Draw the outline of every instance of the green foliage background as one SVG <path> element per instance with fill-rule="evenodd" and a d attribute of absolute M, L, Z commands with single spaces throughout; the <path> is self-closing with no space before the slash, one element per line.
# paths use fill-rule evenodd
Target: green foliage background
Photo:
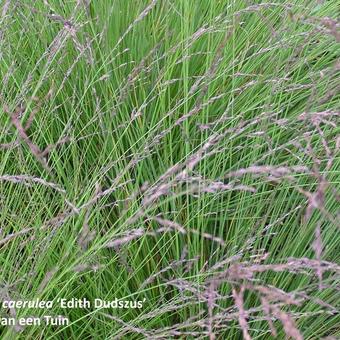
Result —
<path fill-rule="evenodd" d="M 207 328 L 195 323 L 177 329 L 179 336 L 167 329 L 199 315 L 200 320 L 208 320 L 207 301 L 194 295 L 194 302 L 183 304 L 183 292 L 167 283 L 175 278 L 184 280 L 203 289 L 214 265 L 223 259 L 239 255 L 238 261 L 253 263 L 255 255 L 267 253 L 266 264 L 286 263 L 289 258 L 317 258 L 313 249 L 316 226 L 320 225 L 323 248 L 322 260 L 337 263 L 339 259 L 339 169 L 339 35 L 336 20 L 339 1 L 261 1 L 179 0 L 139 1 L 125 0 L 85 1 L 23 1 L 2 1 L 0 24 L 0 145 L 0 291 L 2 299 L 53 300 L 68 298 L 146 300 L 142 309 L 108 310 L 54 308 L 51 313 L 45 310 L 16 310 L 16 316 L 66 315 L 72 322 L 66 327 L 28 327 L 22 330 L 2 327 L 2 339 L 107 339 L 111 338 L 144 339 L 150 332 L 164 338 L 208 338 Z M 335 311 L 339 302 L 338 276 L 325 272 L 321 291 L 316 273 L 306 265 L 306 272 L 266 271 L 256 274 L 257 281 L 290 292 L 304 292 L 310 297 L 298 306 L 282 307 L 294 315 L 296 326 L 307 340 L 339 335 L 339 317 Z M 314 169 L 313 175 L 291 170 L 290 177 L 250 173 L 238 178 L 236 183 L 254 188 L 255 192 L 234 189 L 204 190 L 211 183 L 230 183 L 229 173 L 255 166 Z M 139 228 L 151 232 L 159 228 L 155 215 L 180 224 L 188 231 L 185 235 L 175 231 L 139 237 L 120 247 L 108 248 L 107 243 Z M 258 311 L 248 318 L 249 332 L 254 339 L 273 339 L 262 312 Z M 11 118 L 16 111 L 23 126 L 33 118 L 26 132 L 33 145 L 50 150 L 46 157 L 50 172 L 18 132 Z M 319 188 L 316 173 L 325 177 L 329 183 L 323 201 L 313 209 L 309 220 L 303 219 L 311 203 L 303 191 L 313 193 Z M 238 339 L 243 336 L 237 319 L 229 320 L 224 321 L 214 332 L 219 339 Z M 182 256 L 184 248 L 188 258 L 200 257 L 187 272 L 182 265 L 165 271 L 143 288 L 143 282 Z M 150 205 L 143 206 L 144 188 L 153 187 L 174 180 L 174 184 Z M 215 312 L 233 313 L 232 284 L 225 283 L 218 292 L 224 296 Z M 175 164 L 185 164 L 190 180 L 177 183 L 172 174 L 161 177 Z M 247 292 L 244 302 L 248 310 L 261 304 L 255 293 Z M 198 152 L 213 136 L 224 136 L 206 154 Z M 321 133 L 308 115 L 322 112 L 329 113 L 320 124 Z M 192 170 L 187 163 L 192 154 L 201 159 Z M 275 321 L 279 340 L 285 337 L 281 322 Z M 205 237 L 204 233 L 223 239 L 224 246 Z M 321 306 L 316 299 L 322 300 L 333 308 Z M 62 191 L 49 186 L 47 182 L 56 184 Z M 71 203 L 80 210 L 75 213 L 70 207 Z M 193 181 L 200 187 L 193 193 Z M 15 180 L 8 175 L 25 176 Z M 1 310 L 3 316 L 14 312 Z"/>

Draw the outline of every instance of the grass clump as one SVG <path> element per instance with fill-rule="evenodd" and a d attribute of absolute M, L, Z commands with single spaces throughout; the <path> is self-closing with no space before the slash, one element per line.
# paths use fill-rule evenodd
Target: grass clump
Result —
<path fill-rule="evenodd" d="M 1 308 L 1 318 L 19 319 L 34 316 L 44 321 L 38 326 L 0 326 L 2 339 L 47 338 L 102 339 L 111 338 L 142 339 L 197 338 L 218 339 L 284 339 L 335 339 L 339 334 L 339 171 L 340 167 L 339 104 L 339 24 L 337 20 L 338 1 L 196 1 L 192 0 L 106 1 L 6 1 L 1 4 L 0 65 L 0 250 L 0 293 L 2 301 L 53 301 L 53 308 Z M 87 299 L 92 305 L 67 309 L 60 300 Z M 68 324 L 56 326 L 46 324 L 45 316 L 68 317 Z"/>

